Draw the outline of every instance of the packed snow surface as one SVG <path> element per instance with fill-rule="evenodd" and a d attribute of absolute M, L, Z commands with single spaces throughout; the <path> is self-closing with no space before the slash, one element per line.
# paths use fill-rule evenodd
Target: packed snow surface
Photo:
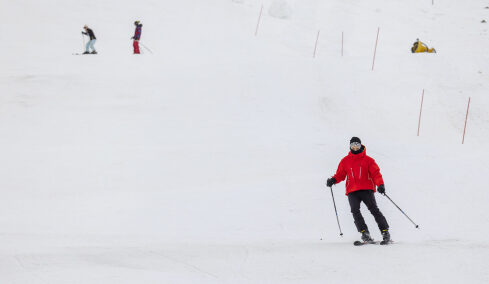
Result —
<path fill-rule="evenodd" d="M 488 174 L 489 107 L 488 26 L 480 21 L 489 17 L 486 1 L 427 0 L 401 1 L 308 0 L 286 1 L 230 0 L 129 1 L 85 0 L 5 1 L 1 1 L 0 91 L 0 283 L 115 283 L 489 283 L 489 227 L 487 178 Z M 376 193 L 377 203 L 390 224 L 393 246 L 352 246 L 358 238 L 342 183 L 333 187 L 338 214 L 344 236 L 340 238 L 330 190 L 323 185 L 347 151 L 350 137 L 358 136 L 381 168 L 388 195 L 421 227 L 417 229 L 388 199 Z M 95 31 L 97 55 L 78 56 L 86 39 L 79 33 L 85 24 Z M 132 55 L 133 21 L 142 21 L 142 55 Z M 437 54 L 411 54 L 410 49 L 416 38 L 437 49 Z M 366 207 L 361 207 L 374 239 L 381 236 Z M 471 100 L 464 143 L 462 139 L 469 96 Z M 422 91 L 424 95 L 420 132 L 417 136 Z M 316 57 L 312 56 L 318 34 Z M 375 65 L 373 58 L 378 31 Z"/>

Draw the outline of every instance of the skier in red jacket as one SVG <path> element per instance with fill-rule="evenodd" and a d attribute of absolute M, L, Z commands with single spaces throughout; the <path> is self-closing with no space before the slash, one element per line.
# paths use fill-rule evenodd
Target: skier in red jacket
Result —
<path fill-rule="evenodd" d="M 350 141 L 350 151 L 348 155 L 342 159 L 334 176 L 328 179 L 326 185 L 329 187 L 346 179 L 346 194 L 348 198 L 355 225 L 362 234 L 362 240 L 365 242 L 373 242 L 364 219 L 360 211 L 360 204 L 363 201 L 375 219 L 382 234 L 384 243 L 390 242 L 389 226 L 385 218 L 377 206 L 374 194 L 377 188 L 378 193 L 385 194 L 385 189 L 384 182 L 379 168 L 374 159 L 366 155 L 366 147 L 361 144 L 361 140 L 357 137 L 352 137 Z"/>

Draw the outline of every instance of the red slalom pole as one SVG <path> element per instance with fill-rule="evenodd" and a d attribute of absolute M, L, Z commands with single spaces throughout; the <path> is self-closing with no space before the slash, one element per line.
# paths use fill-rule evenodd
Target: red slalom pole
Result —
<path fill-rule="evenodd" d="M 316 41 L 314 50 L 313 57 L 314 58 L 316 57 L 316 53 L 318 41 L 320 33 L 320 30 L 318 30 Z"/>
<path fill-rule="evenodd" d="M 467 109 L 465 122 L 463 135 L 462 144 L 464 144 L 464 141 L 466 130 L 467 121 L 468 117 L 470 102 L 470 97 L 469 97 Z"/>
<path fill-rule="evenodd" d="M 374 70 L 374 66 L 376 54 L 377 45 L 378 43 L 378 39 L 380 30 L 380 26 L 378 29 L 378 31 L 376 41 L 374 52 L 373 61 L 372 67 L 372 71 Z"/>
<path fill-rule="evenodd" d="M 261 7 L 258 20 L 255 32 L 255 36 L 257 36 L 258 31 L 262 15 L 263 7 L 263 5 L 261 5 Z"/>
<path fill-rule="evenodd" d="M 424 88 L 422 92 L 422 97 L 420 111 L 419 115 L 418 128 L 417 136 L 419 136 L 420 129 L 420 125 L 421 119 L 422 109 L 424 97 Z"/>

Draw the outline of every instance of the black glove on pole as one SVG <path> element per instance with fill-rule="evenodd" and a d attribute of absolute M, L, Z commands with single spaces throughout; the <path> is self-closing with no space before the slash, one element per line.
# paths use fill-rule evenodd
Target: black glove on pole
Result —
<path fill-rule="evenodd" d="M 340 225 L 336 207 L 333 193 L 332 186 L 329 186 L 330 188 L 333 202 L 336 216 L 337 221 L 340 233 L 340 236 L 344 236 L 343 235 Z M 329 182 L 329 179 L 328 180 Z"/>
<path fill-rule="evenodd" d="M 327 179 L 327 184 L 326 182 L 327 187 L 333 187 L 331 186 L 337 183 L 337 182 L 335 178 L 331 178 Z"/>
<path fill-rule="evenodd" d="M 377 190 L 379 193 L 384 195 L 385 193 L 385 186 L 382 184 L 378 186 L 377 189 Z"/>
<path fill-rule="evenodd" d="M 415 225 L 415 228 L 419 228 L 419 226 L 412 220 L 408 217 L 406 213 L 404 213 L 404 211 L 395 203 L 392 200 L 388 195 L 384 193 L 383 195 L 387 197 L 401 212 L 402 213 Z"/>

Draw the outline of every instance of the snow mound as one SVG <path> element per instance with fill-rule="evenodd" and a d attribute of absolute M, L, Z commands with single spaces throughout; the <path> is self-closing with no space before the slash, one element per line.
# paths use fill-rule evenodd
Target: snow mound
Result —
<path fill-rule="evenodd" d="M 276 0 L 274 1 L 273 1 L 268 11 L 270 16 L 281 19 L 287 19 L 291 18 L 292 10 L 288 2 L 284 0 Z"/>

